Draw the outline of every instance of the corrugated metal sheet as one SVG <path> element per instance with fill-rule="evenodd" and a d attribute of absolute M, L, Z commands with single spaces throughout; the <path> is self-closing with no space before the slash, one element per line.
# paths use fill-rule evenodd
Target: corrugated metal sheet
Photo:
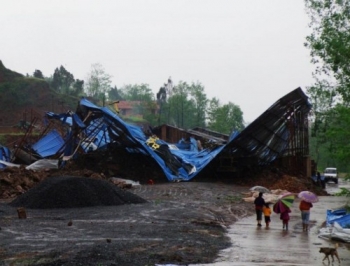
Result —
<path fill-rule="evenodd" d="M 266 164 L 270 163 L 276 159 L 287 155 L 292 156 L 297 156 L 301 157 L 309 155 L 308 142 L 308 115 L 311 108 L 308 98 L 303 92 L 300 87 L 296 89 L 280 99 L 241 132 L 234 140 L 229 143 L 224 151 L 235 157 L 254 157 L 259 164 Z"/>

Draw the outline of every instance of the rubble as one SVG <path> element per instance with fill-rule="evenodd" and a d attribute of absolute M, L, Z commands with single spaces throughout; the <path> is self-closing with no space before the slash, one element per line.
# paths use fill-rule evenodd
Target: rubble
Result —
<path fill-rule="evenodd" d="M 272 190 L 269 192 L 265 192 L 263 193 L 263 197 L 266 203 L 276 203 L 279 197 L 284 194 L 288 193 L 290 191 L 283 189 L 275 189 L 277 190 Z M 260 192 L 258 191 L 251 191 L 247 193 L 243 193 L 244 196 L 243 199 L 245 202 L 249 202 L 253 203 L 254 201 L 258 196 Z"/>
<path fill-rule="evenodd" d="M 285 141 L 270 133 L 275 131 L 282 135 L 289 132 L 289 127 L 285 126 L 289 121 L 279 120 L 284 126 L 271 127 L 265 140 L 256 144 L 254 134 L 261 131 L 261 127 L 266 128 L 265 119 L 258 119 L 238 135 L 234 137 L 227 143 L 220 143 L 211 148 L 199 151 L 195 139 L 190 139 L 195 151 L 183 150 L 174 144 L 168 143 L 154 135 L 146 135 L 140 127 L 126 123 L 117 115 L 107 108 L 96 106 L 85 98 L 79 102 L 76 114 L 71 111 L 62 114 L 46 113 L 46 118 L 50 122 L 38 139 L 23 138 L 15 148 L 13 154 L 19 162 L 29 164 L 44 158 L 58 160 L 51 166 L 59 169 L 39 169 L 40 165 L 30 169 L 26 167 L 8 167 L 0 170 L 0 199 L 13 199 L 23 194 L 35 185 L 52 176 L 74 176 L 105 180 L 122 189 L 127 189 L 133 186 L 114 177 L 126 178 L 151 185 L 168 180 L 174 182 L 196 180 L 199 175 L 202 181 L 206 171 L 210 171 L 210 162 L 223 151 L 229 152 L 231 159 L 235 157 L 240 158 L 243 163 L 236 163 L 240 167 L 239 171 L 243 175 L 231 177 L 231 181 L 243 186 L 263 186 L 270 190 L 279 189 L 285 190 L 295 193 L 305 190 L 315 191 L 317 195 L 322 195 L 326 192 L 313 185 L 311 178 L 306 177 L 302 167 L 291 166 L 289 168 L 303 172 L 304 176 L 298 173 L 294 174 L 281 171 L 264 170 L 253 175 L 246 173 L 245 169 L 256 171 L 261 167 L 265 167 L 269 165 L 284 165 L 277 161 L 283 157 L 282 151 L 276 155 L 276 150 L 272 151 L 267 143 L 274 141 L 275 150 L 285 147 Z M 296 101 L 306 115 L 309 110 L 309 106 L 300 88 L 285 96 L 289 101 Z M 282 108 L 281 115 L 292 112 L 281 98 L 275 106 L 278 110 Z M 292 154 L 297 161 L 301 159 L 300 155 Z M 29 136 L 31 132 L 27 132 L 25 136 Z"/>
<path fill-rule="evenodd" d="M 88 163 L 85 167 L 77 162 L 70 161 L 63 169 L 54 169 L 37 171 L 27 170 L 24 166 L 18 167 L 9 167 L 4 169 L 0 169 L 0 199 L 4 199 L 9 201 L 23 194 L 30 189 L 49 177 L 60 176 L 72 176 L 90 178 L 104 180 L 117 187 L 125 190 L 137 185 L 150 185 L 150 180 L 152 180 L 152 184 L 162 183 L 167 181 L 157 169 L 143 165 L 142 161 L 130 160 L 126 163 L 122 164 L 118 168 L 119 170 L 115 172 L 102 172 L 105 165 L 103 164 L 104 158 L 100 156 L 100 161 L 94 157 L 94 164 Z M 268 169 L 252 176 L 248 173 L 242 177 L 233 177 L 227 182 L 233 182 L 239 185 L 248 187 L 257 186 L 263 186 L 270 190 L 283 190 L 295 193 L 305 190 L 313 191 L 318 195 L 327 195 L 327 192 L 320 187 L 314 184 L 311 178 L 308 178 L 301 175 L 296 175 L 286 174 L 282 172 L 276 172 Z M 114 177 L 116 172 L 123 175 L 126 179 Z M 214 182 L 218 180 L 208 177 L 202 180 Z M 137 168 L 131 166 L 136 164 L 140 167 Z M 247 197 L 252 195 L 250 194 L 244 196 Z M 118 166 L 119 162 L 113 166 Z M 228 181 L 223 179 L 222 182 Z M 194 178 L 194 182 L 198 181 Z M 82 162 L 86 162 L 84 159 Z"/>
<path fill-rule="evenodd" d="M 311 191 L 320 196 L 324 196 L 329 194 L 323 188 L 319 186 L 314 182 L 312 178 L 303 175 L 298 173 L 286 173 L 288 172 L 281 169 L 269 168 L 268 167 L 259 173 L 250 174 L 252 175 L 247 174 L 247 177 L 240 179 L 238 182 L 239 185 L 248 186 L 248 187 L 259 186 L 264 187 L 271 191 L 276 191 L 280 190 L 289 192 L 294 193 L 298 193 L 305 190 Z M 247 191 L 246 197 L 251 196 L 251 191 Z"/>

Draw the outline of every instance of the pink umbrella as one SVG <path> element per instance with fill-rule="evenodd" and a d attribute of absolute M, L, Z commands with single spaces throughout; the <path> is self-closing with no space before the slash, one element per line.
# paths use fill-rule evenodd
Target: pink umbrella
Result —
<path fill-rule="evenodd" d="M 288 210 L 290 208 L 284 204 L 281 200 L 278 200 L 273 206 L 273 211 L 278 214 L 281 213 L 282 213 Z"/>
<path fill-rule="evenodd" d="M 302 191 L 298 194 L 298 198 L 302 199 L 302 200 L 307 202 L 312 203 L 318 202 L 318 196 L 312 192 L 308 191 Z"/>

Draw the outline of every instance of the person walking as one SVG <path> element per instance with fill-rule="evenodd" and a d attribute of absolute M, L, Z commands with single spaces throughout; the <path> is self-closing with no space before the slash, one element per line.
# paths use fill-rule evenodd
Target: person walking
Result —
<path fill-rule="evenodd" d="M 265 219 L 266 228 L 268 228 L 271 221 L 271 218 L 270 217 L 272 212 L 270 207 L 269 204 L 270 203 L 265 203 L 264 207 L 263 208 L 264 219 Z"/>
<path fill-rule="evenodd" d="M 291 213 L 291 210 L 288 208 L 286 208 L 282 213 L 281 211 L 280 218 L 282 221 L 283 225 L 283 229 L 289 230 L 288 229 L 288 223 L 290 218 L 289 213 Z"/>
<path fill-rule="evenodd" d="M 263 192 L 259 192 L 259 194 L 257 198 L 254 201 L 255 208 L 256 212 L 257 222 L 257 226 L 260 227 L 263 225 L 261 223 L 262 221 L 263 206 L 265 205 L 265 200 L 263 198 Z"/>
<path fill-rule="evenodd" d="M 299 206 L 299 208 L 301 212 L 301 216 L 303 228 L 303 231 L 308 231 L 309 229 L 310 210 L 313 206 L 313 204 L 309 202 L 307 202 L 303 200 L 301 200 Z"/>

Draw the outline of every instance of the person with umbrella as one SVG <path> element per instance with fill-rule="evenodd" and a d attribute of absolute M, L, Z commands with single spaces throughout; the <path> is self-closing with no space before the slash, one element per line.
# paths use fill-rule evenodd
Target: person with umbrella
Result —
<path fill-rule="evenodd" d="M 313 206 L 312 202 L 313 203 L 314 203 L 318 201 L 318 196 L 313 193 L 309 191 L 303 191 L 299 193 L 298 196 L 301 200 L 299 206 L 299 208 L 301 212 L 301 216 L 303 228 L 303 231 L 307 231 L 309 230 L 310 210 Z"/>
<path fill-rule="evenodd" d="M 289 214 L 291 211 L 290 207 L 291 208 L 293 204 L 295 198 L 295 194 L 293 193 L 288 192 L 280 196 L 277 202 L 274 204 L 273 209 L 274 212 L 280 214 L 280 218 L 282 221 L 283 225 L 283 229 L 289 230 L 288 229 L 288 223 L 290 218 Z"/>
<path fill-rule="evenodd" d="M 255 207 L 257 220 L 257 226 L 260 227 L 262 226 L 261 221 L 262 223 L 262 218 L 263 208 L 265 204 L 265 201 L 262 196 L 263 196 L 263 192 L 259 192 L 259 193 L 258 197 L 254 200 Z"/>

